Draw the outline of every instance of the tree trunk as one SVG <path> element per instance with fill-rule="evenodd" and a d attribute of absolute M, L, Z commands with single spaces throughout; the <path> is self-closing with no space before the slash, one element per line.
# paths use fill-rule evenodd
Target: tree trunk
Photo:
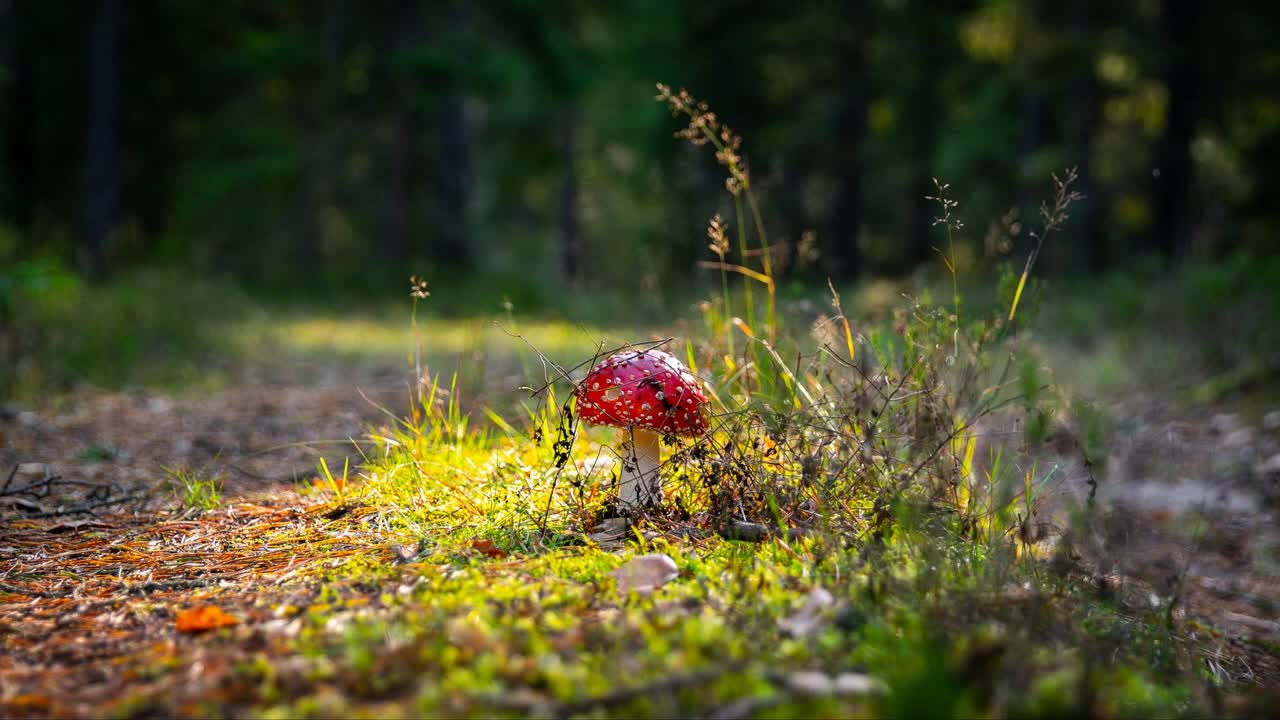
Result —
<path fill-rule="evenodd" d="M 19 106 L 17 89 L 21 81 L 21 53 L 18 46 L 19 38 L 17 11 L 12 0 L 0 0 L 0 67 L 4 75 L 0 77 L 0 142 L 3 142 L 3 158 L 0 162 L 0 221 L 13 221 L 16 209 L 17 179 L 14 169 L 15 129 L 19 122 L 18 115 L 27 109 Z"/>
<path fill-rule="evenodd" d="M 915 21 L 914 37 L 917 59 L 912 71 L 915 77 L 911 89 L 912 96 L 907 104 L 910 116 L 905 119 L 910 128 L 910 158 L 912 177 L 907 205 L 909 212 L 906 250 L 903 259 L 907 271 L 930 259 L 933 240 L 933 219 L 939 215 L 940 208 L 927 197 L 937 195 L 934 183 L 933 166 L 936 151 L 939 108 L 936 95 L 937 73 L 941 70 L 938 33 L 933 31 L 930 17 L 922 17 Z"/>
<path fill-rule="evenodd" d="M 13 217 L 19 228 L 29 229 L 34 220 L 37 202 L 37 169 L 35 128 L 36 118 L 33 52 L 28 39 L 19 39 L 13 79 L 13 110 L 9 132 L 9 167 L 11 171 Z"/>
<path fill-rule="evenodd" d="M 1197 29 L 1199 5 L 1188 0 L 1167 0 L 1163 5 L 1162 26 L 1169 59 L 1165 75 L 1165 82 L 1168 93 L 1168 109 L 1166 126 L 1157 150 L 1155 245 L 1168 262 L 1174 262 L 1180 259 L 1187 249 L 1191 231 L 1193 167 L 1190 148 L 1197 120 Z"/>
<path fill-rule="evenodd" d="M 415 233 L 414 212 L 415 200 L 419 190 L 422 154 L 420 139 L 422 117 L 417 107 L 418 99 L 415 93 L 417 84 L 402 68 L 393 81 L 393 113 L 389 121 L 391 138 L 387 149 L 390 174 L 390 188 L 386 198 L 381 250 L 383 259 L 389 268 L 395 268 L 409 259 L 411 242 L 410 238 Z M 394 48 L 397 56 L 403 56 L 422 40 L 424 30 L 418 3 L 403 3 L 392 16 L 394 18 L 386 42 Z"/>
<path fill-rule="evenodd" d="M 386 229 L 382 248 L 385 262 L 390 266 L 394 267 L 408 260 L 414 200 L 417 191 L 419 176 L 419 165 L 418 130 L 421 124 L 420 114 L 410 109 L 403 109 L 396 113 L 392 121 L 392 141 L 390 145 L 391 187 L 387 197 L 386 216 Z M 408 104 L 408 100 L 402 97 L 399 104 Z"/>
<path fill-rule="evenodd" d="M 1021 98 L 1022 127 L 1019 154 L 1021 160 L 1017 179 L 1020 218 L 1029 228 L 1039 225 L 1039 214 L 1045 177 L 1038 177 L 1039 169 L 1033 167 L 1035 154 L 1045 145 L 1045 98 L 1038 88 L 1044 83 L 1038 48 L 1028 45 L 1036 33 L 1037 9 L 1035 0 L 1029 0 L 1022 5 L 1017 26 L 1017 55 L 1015 71 Z M 1041 265 L 1056 269 L 1063 264 L 1064 252 L 1060 243 L 1051 243 L 1039 260 Z M 1035 243 L 1027 234 L 1023 234 L 1024 242 Z"/>
<path fill-rule="evenodd" d="M 438 99 L 438 106 L 433 115 L 435 133 L 439 143 L 434 182 L 438 210 L 437 229 L 439 240 L 439 254 L 448 264 L 457 268 L 467 268 L 472 260 L 468 235 L 468 205 L 470 174 L 470 157 L 463 96 L 455 90 Z"/>
<path fill-rule="evenodd" d="M 314 92 L 303 98 L 298 109 L 302 116 L 299 122 L 302 146 L 301 157 L 301 191 L 297 213 L 295 256 L 302 284 L 315 289 L 322 280 L 317 274 L 322 268 L 320 255 L 323 233 L 321 214 L 331 190 L 330 172 L 333 165 L 333 141 L 329 127 L 325 120 L 327 112 L 325 95 Z M 343 34 L 346 11 L 346 0 L 332 0 L 324 10 L 321 36 L 324 41 L 319 72 L 335 80 L 340 77 L 343 52 Z"/>
<path fill-rule="evenodd" d="M 1075 32 L 1081 51 L 1077 61 L 1077 69 L 1073 92 L 1073 98 L 1079 192 L 1085 197 L 1079 201 L 1079 209 L 1072 211 L 1076 218 L 1073 225 L 1074 246 L 1077 250 L 1075 267 L 1094 274 L 1104 270 L 1108 261 L 1103 216 L 1104 200 L 1092 174 L 1092 158 L 1094 150 L 1094 135 L 1100 108 L 1100 90 L 1094 72 L 1093 54 L 1088 44 L 1092 36 L 1089 20 L 1092 3 L 1082 0 L 1075 5 Z"/>
<path fill-rule="evenodd" d="M 862 221 L 862 197 L 863 145 L 866 129 L 868 83 L 859 11 L 861 3 L 847 0 L 841 4 L 842 16 L 846 23 L 845 38 L 839 52 L 841 66 L 845 69 L 837 114 L 837 127 L 835 132 L 834 165 L 835 192 L 828 222 L 829 234 L 826 244 L 826 267 L 829 273 L 844 278 L 856 278 L 863 268 L 859 244 Z"/>
<path fill-rule="evenodd" d="M 88 114 L 85 142 L 85 157 L 81 197 L 81 247 L 80 260 L 82 271 L 87 277 L 97 277 L 102 273 L 103 251 L 116 218 L 119 188 L 117 117 L 120 91 L 119 87 L 118 26 L 117 8 L 114 0 L 96 0 L 90 33 L 88 59 Z"/>
<path fill-rule="evenodd" d="M 561 252 L 562 270 L 566 282 L 573 283 L 579 279 L 582 263 L 583 250 L 579 214 L 579 190 L 576 169 L 578 122 L 576 109 L 571 106 L 563 112 L 560 124 L 560 145 L 563 169 L 563 176 L 560 197 L 560 220 L 562 244 Z"/>

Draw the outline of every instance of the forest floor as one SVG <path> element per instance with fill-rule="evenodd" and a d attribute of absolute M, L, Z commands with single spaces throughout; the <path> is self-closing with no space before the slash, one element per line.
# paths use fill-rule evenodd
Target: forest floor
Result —
<path fill-rule="evenodd" d="M 354 487 L 368 480 L 357 443 L 408 410 L 403 357 L 351 364 L 335 353 L 303 382 L 273 367 L 202 396 L 84 390 L 48 406 L 6 406 L 0 410 L 0 711 L 5 717 L 400 714 L 535 715 L 703 713 L 715 717 L 814 713 L 832 716 L 876 710 L 885 690 L 875 656 L 851 665 L 806 625 L 845 625 L 852 610 L 821 596 L 804 569 L 819 548 L 781 541 L 752 545 L 749 562 L 735 543 L 713 538 L 683 540 L 650 532 L 566 549 L 497 544 L 458 523 L 436 537 L 395 523 Z M 1280 689 L 1280 414 L 1225 402 L 1191 407 L 1136 390 L 1108 404 L 1117 429 L 1099 499 L 1105 519 L 1098 530 L 1111 562 L 1090 577 L 1117 616 L 1133 624 L 1166 614 L 1183 653 L 1193 653 L 1222 696 L 1101 707 L 1104 714 L 1178 706 L 1246 712 L 1259 694 Z M 674 555 L 679 577 L 655 577 L 643 599 L 611 591 L 627 558 L 649 550 Z M 723 569 L 746 562 L 759 574 L 760 612 L 733 609 L 736 590 Z M 519 449 L 468 461 L 474 472 L 488 472 L 495 457 L 519 463 Z M 1035 603 L 1013 587 L 995 603 Z M 776 650 L 776 662 L 759 656 L 761 641 Z"/>

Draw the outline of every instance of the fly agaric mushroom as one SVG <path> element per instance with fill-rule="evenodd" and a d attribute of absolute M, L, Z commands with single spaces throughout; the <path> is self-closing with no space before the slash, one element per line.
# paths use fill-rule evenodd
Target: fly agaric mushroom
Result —
<path fill-rule="evenodd" d="M 624 509 L 635 509 L 652 500 L 659 500 L 662 494 L 658 470 L 660 455 L 660 437 L 664 435 L 697 436 L 708 430 L 706 397 L 692 373 L 670 354 L 654 349 L 616 353 L 594 367 L 576 389 L 578 417 L 585 422 L 623 429 L 622 458 L 619 499 Z"/>

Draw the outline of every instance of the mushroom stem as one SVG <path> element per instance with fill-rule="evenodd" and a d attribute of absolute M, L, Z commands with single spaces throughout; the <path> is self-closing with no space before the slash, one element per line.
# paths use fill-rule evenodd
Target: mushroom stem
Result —
<path fill-rule="evenodd" d="M 660 435 L 653 431 L 638 427 L 631 427 L 623 430 L 624 440 L 622 444 L 622 467 L 620 475 L 619 500 L 622 508 L 626 510 L 637 510 L 651 501 L 655 502 L 661 500 L 661 484 L 658 470 L 660 457 Z"/>

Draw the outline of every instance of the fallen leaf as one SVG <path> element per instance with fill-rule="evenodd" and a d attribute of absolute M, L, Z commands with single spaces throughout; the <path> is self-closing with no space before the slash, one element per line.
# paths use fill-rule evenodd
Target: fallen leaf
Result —
<path fill-rule="evenodd" d="M 633 590 L 639 593 L 651 592 L 677 577 L 679 573 L 675 562 L 666 554 L 649 554 L 636 557 L 627 563 L 608 574 L 616 579 L 619 593 L 624 595 Z"/>
<path fill-rule="evenodd" d="M 53 705 L 51 698 L 43 695 L 33 694 L 19 694 L 8 700 L 6 704 L 9 708 L 33 711 L 48 711 Z"/>
<path fill-rule="evenodd" d="M 826 610 L 834 603 L 834 599 L 828 591 L 820 587 L 815 587 L 809 594 L 803 607 L 793 615 L 779 620 L 778 625 L 783 631 L 796 638 L 806 637 L 817 631 L 825 622 Z"/>
<path fill-rule="evenodd" d="M 238 619 L 223 612 L 220 607 L 206 605 L 192 608 L 179 613 L 176 619 L 176 627 L 178 631 L 183 632 L 193 633 L 231 626 L 238 624 Z"/>
<path fill-rule="evenodd" d="M 500 558 L 507 557 L 508 553 L 495 545 L 492 540 L 485 539 L 471 542 L 471 547 L 482 554 L 494 558 Z"/>

